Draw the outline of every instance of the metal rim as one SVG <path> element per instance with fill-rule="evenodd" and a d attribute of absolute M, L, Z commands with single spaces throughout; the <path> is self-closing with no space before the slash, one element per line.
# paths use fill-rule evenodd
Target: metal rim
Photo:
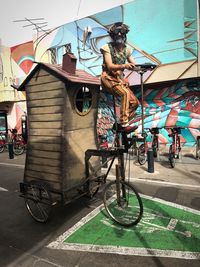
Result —
<path fill-rule="evenodd" d="M 138 149 L 138 161 L 140 165 L 144 165 L 146 163 L 147 157 L 145 152 L 145 148 L 144 144 L 141 144 Z"/>
<path fill-rule="evenodd" d="M 103 200 L 106 211 L 113 220 L 121 225 L 126 226 L 136 225 L 141 220 L 143 212 L 143 206 L 142 201 L 138 193 L 133 186 L 128 183 L 124 181 L 120 181 L 120 203 L 117 202 L 117 198 L 116 181 L 111 181 L 113 182 L 108 183 L 104 190 L 103 195 Z M 125 193 L 126 195 L 123 194 Z"/>
<path fill-rule="evenodd" d="M 172 145 L 170 145 L 169 152 L 169 159 L 171 167 L 174 168 L 175 166 L 175 161 L 174 154 L 172 150 Z"/>
<path fill-rule="evenodd" d="M 24 198 L 25 196 L 25 204 L 28 211 L 33 218 L 38 222 L 44 223 L 48 220 L 51 212 L 52 206 L 52 200 L 51 195 L 48 189 L 47 185 L 39 181 L 32 181 L 28 183 L 27 189 Z"/>

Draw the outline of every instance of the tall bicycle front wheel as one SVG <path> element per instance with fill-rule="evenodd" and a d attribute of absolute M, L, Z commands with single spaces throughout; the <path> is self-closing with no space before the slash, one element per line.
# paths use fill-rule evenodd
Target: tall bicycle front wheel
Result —
<path fill-rule="evenodd" d="M 109 215 L 113 220 L 121 225 L 126 226 L 136 225 L 141 219 L 142 218 L 143 210 L 143 206 L 142 201 L 138 193 L 134 187 L 132 185 L 125 181 L 120 180 L 118 184 L 120 188 L 117 188 L 117 182 L 116 180 L 107 184 L 104 190 L 103 195 L 103 200 L 105 208 Z"/>
<path fill-rule="evenodd" d="M 51 212 L 52 206 L 52 200 L 50 192 L 44 184 L 38 181 L 30 181 L 26 189 L 26 191 L 24 195 L 25 203 L 27 209 L 31 216 L 38 222 L 44 223 L 48 220 Z"/>

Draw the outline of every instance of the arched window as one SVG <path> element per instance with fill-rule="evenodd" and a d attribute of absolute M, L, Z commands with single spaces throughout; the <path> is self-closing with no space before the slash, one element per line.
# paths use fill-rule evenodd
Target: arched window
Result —
<path fill-rule="evenodd" d="M 80 115 L 84 115 L 88 114 L 91 109 L 92 105 L 92 94 L 89 88 L 85 86 L 79 88 L 76 93 L 75 96 L 75 108 L 78 114 Z"/>

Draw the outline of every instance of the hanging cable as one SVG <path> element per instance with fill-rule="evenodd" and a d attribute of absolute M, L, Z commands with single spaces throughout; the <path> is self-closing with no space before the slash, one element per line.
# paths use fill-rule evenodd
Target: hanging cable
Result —
<path fill-rule="evenodd" d="M 77 20 L 78 18 L 79 13 L 81 2 L 81 0 L 79 2 L 77 13 Z"/>

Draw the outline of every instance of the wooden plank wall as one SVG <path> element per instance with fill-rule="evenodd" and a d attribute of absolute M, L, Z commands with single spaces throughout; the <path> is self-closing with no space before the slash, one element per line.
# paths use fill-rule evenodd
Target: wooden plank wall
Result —
<path fill-rule="evenodd" d="M 91 90 L 92 98 L 92 102 L 91 109 L 86 115 L 82 115 L 78 114 L 75 108 L 75 97 L 77 93 L 82 87 L 82 85 L 74 87 L 70 85 L 68 90 L 66 92 L 66 106 L 64 118 L 64 134 L 66 143 L 65 148 L 65 153 L 63 153 L 63 160 L 66 164 L 65 165 L 63 181 L 63 186 L 66 188 L 70 188 L 75 186 L 79 184 L 84 180 L 85 176 L 85 151 L 88 149 L 96 149 L 96 126 L 98 106 L 99 87 L 92 85 L 87 87 Z M 92 157 L 91 161 L 93 166 L 99 165 L 100 163 L 98 157 Z"/>
<path fill-rule="evenodd" d="M 40 70 L 29 82 L 26 87 L 27 106 L 28 116 L 29 135 L 27 147 L 27 152 L 24 181 L 27 181 L 40 179 L 47 182 L 52 189 L 61 191 L 62 187 L 61 159 L 62 153 L 62 134 L 63 124 L 64 100 L 65 86 L 63 82 L 44 70 Z"/>

